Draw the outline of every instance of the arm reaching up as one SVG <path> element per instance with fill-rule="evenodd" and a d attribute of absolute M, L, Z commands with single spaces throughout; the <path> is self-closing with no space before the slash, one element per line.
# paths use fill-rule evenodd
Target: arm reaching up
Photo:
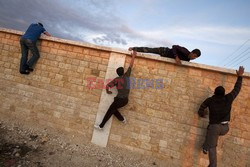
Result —
<path fill-rule="evenodd" d="M 239 70 L 236 70 L 236 73 L 238 77 L 242 77 L 244 72 L 244 68 L 245 67 L 241 66 L 240 65 Z"/>
<path fill-rule="evenodd" d="M 181 65 L 182 64 L 180 58 L 179 59 L 178 55 L 176 55 L 175 60 L 177 65 Z"/>
<path fill-rule="evenodd" d="M 241 66 L 240 65 L 239 70 L 236 70 L 236 73 L 238 77 L 237 76 L 237 80 L 235 84 L 234 88 L 227 96 L 229 97 L 230 101 L 232 101 L 236 98 L 240 91 L 242 84 L 242 77 L 244 72 L 244 68 L 245 67 Z"/>
<path fill-rule="evenodd" d="M 131 55 L 132 55 L 132 60 L 131 58 L 130 66 L 128 67 L 132 68 L 134 63 L 135 55 L 136 57 L 137 53 L 136 51 L 133 51 Z"/>
<path fill-rule="evenodd" d="M 134 51 L 130 54 L 132 55 L 132 60 L 131 58 L 130 64 L 128 69 L 124 75 L 124 76 L 129 77 L 131 73 L 134 62 L 135 57 L 137 53 L 138 52 Z"/>

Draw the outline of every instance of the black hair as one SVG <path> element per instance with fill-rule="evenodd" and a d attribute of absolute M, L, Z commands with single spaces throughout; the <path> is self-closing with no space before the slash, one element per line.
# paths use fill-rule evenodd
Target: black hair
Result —
<path fill-rule="evenodd" d="M 195 49 L 191 52 L 197 55 L 198 58 L 201 54 L 201 51 L 199 49 Z"/>
<path fill-rule="evenodd" d="M 116 69 L 116 71 L 118 75 L 118 76 L 122 76 L 124 73 L 124 68 L 122 67 L 120 67 Z"/>
<path fill-rule="evenodd" d="M 43 27 L 43 24 L 39 22 L 38 23 L 39 25 Z"/>
<path fill-rule="evenodd" d="M 216 88 L 214 94 L 220 96 L 224 96 L 225 95 L 225 91 L 224 87 L 220 86 L 219 86 L 217 87 Z"/>

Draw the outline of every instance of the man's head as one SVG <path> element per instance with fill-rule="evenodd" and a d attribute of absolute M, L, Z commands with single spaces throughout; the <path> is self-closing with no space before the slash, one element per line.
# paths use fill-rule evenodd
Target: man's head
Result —
<path fill-rule="evenodd" d="M 200 50 L 198 49 L 194 49 L 188 56 L 190 60 L 192 60 L 198 58 L 201 54 Z"/>
<path fill-rule="evenodd" d="M 43 24 L 39 22 L 38 23 L 39 25 L 43 27 Z"/>
<path fill-rule="evenodd" d="M 216 88 L 214 92 L 215 95 L 220 96 L 224 96 L 225 95 L 225 91 L 224 87 L 220 86 L 216 87 Z"/>
<path fill-rule="evenodd" d="M 116 71 L 118 75 L 118 76 L 122 76 L 124 73 L 124 68 L 122 67 L 120 67 L 116 69 Z"/>

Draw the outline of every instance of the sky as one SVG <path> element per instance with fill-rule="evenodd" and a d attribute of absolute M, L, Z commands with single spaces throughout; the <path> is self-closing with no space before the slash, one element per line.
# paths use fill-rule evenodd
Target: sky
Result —
<path fill-rule="evenodd" d="M 9 28 L 22 31 L 25 31 L 31 23 L 41 22 L 49 33 L 55 37 L 78 41 L 86 42 L 98 45 L 122 49 L 126 50 L 130 47 L 136 46 L 155 47 L 172 47 L 172 45 L 178 45 L 186 47 L 190 51 L 196 48 L 201 49 L 201 56 L 193 62 L 233 69 L 237 69 L 239 65 L 245 66 L 245 71 L 250 72 L 250 0 L 183 0 L 126 0 L 0 0 L 0 27 Z"/>

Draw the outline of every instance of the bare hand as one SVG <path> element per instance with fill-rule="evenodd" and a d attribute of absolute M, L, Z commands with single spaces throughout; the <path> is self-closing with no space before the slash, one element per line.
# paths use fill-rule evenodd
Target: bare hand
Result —
<path fill-rule="evenodd" d="M 182 64 L 181 61 L 177 55 L 175 59 L 177 65 L 181 65 Z"/>
<path fill-rule="evenodd" d="M 206 117 L 205 113 L 204 115 L 199 115 L 200 118 L 206 118 Z"/>
<path fill-rule="evenodd" d="M 51 37 L 51 34 L 50 34 L 46 31 L 45 30 L 44 34 Z"/>
<path fill-rule="evenodd" d="M 240 65 L 239 70 L 236 70 L 237 76 L 242 76 L 244 72 L 244 68 L 245 67 L 241 66 Z"/>
<path fill-rule="evenodd" d="M 208 112 L 208 109 L 205 109 L 203 113 L 200 115 L 200 114 L 198 115 L 202 118 L 207 118 L 209 110 Z"/>
<path fill-rule="evenodd" d="M 134 57 L 138 54 L 136 53 L 138 52 L 134 51 L 130 54 Z"/>
<path fill-rule="evenodd" d="M 108 90 L 107 91 L 106 90 L 107 94 L 112 94 L 112 92 Z"/>
<path fill-rule="evenodd" d="M 129 47 L 129 49 L 127 50 L 132 51 L 133 49 L 133 47 Z"/>

